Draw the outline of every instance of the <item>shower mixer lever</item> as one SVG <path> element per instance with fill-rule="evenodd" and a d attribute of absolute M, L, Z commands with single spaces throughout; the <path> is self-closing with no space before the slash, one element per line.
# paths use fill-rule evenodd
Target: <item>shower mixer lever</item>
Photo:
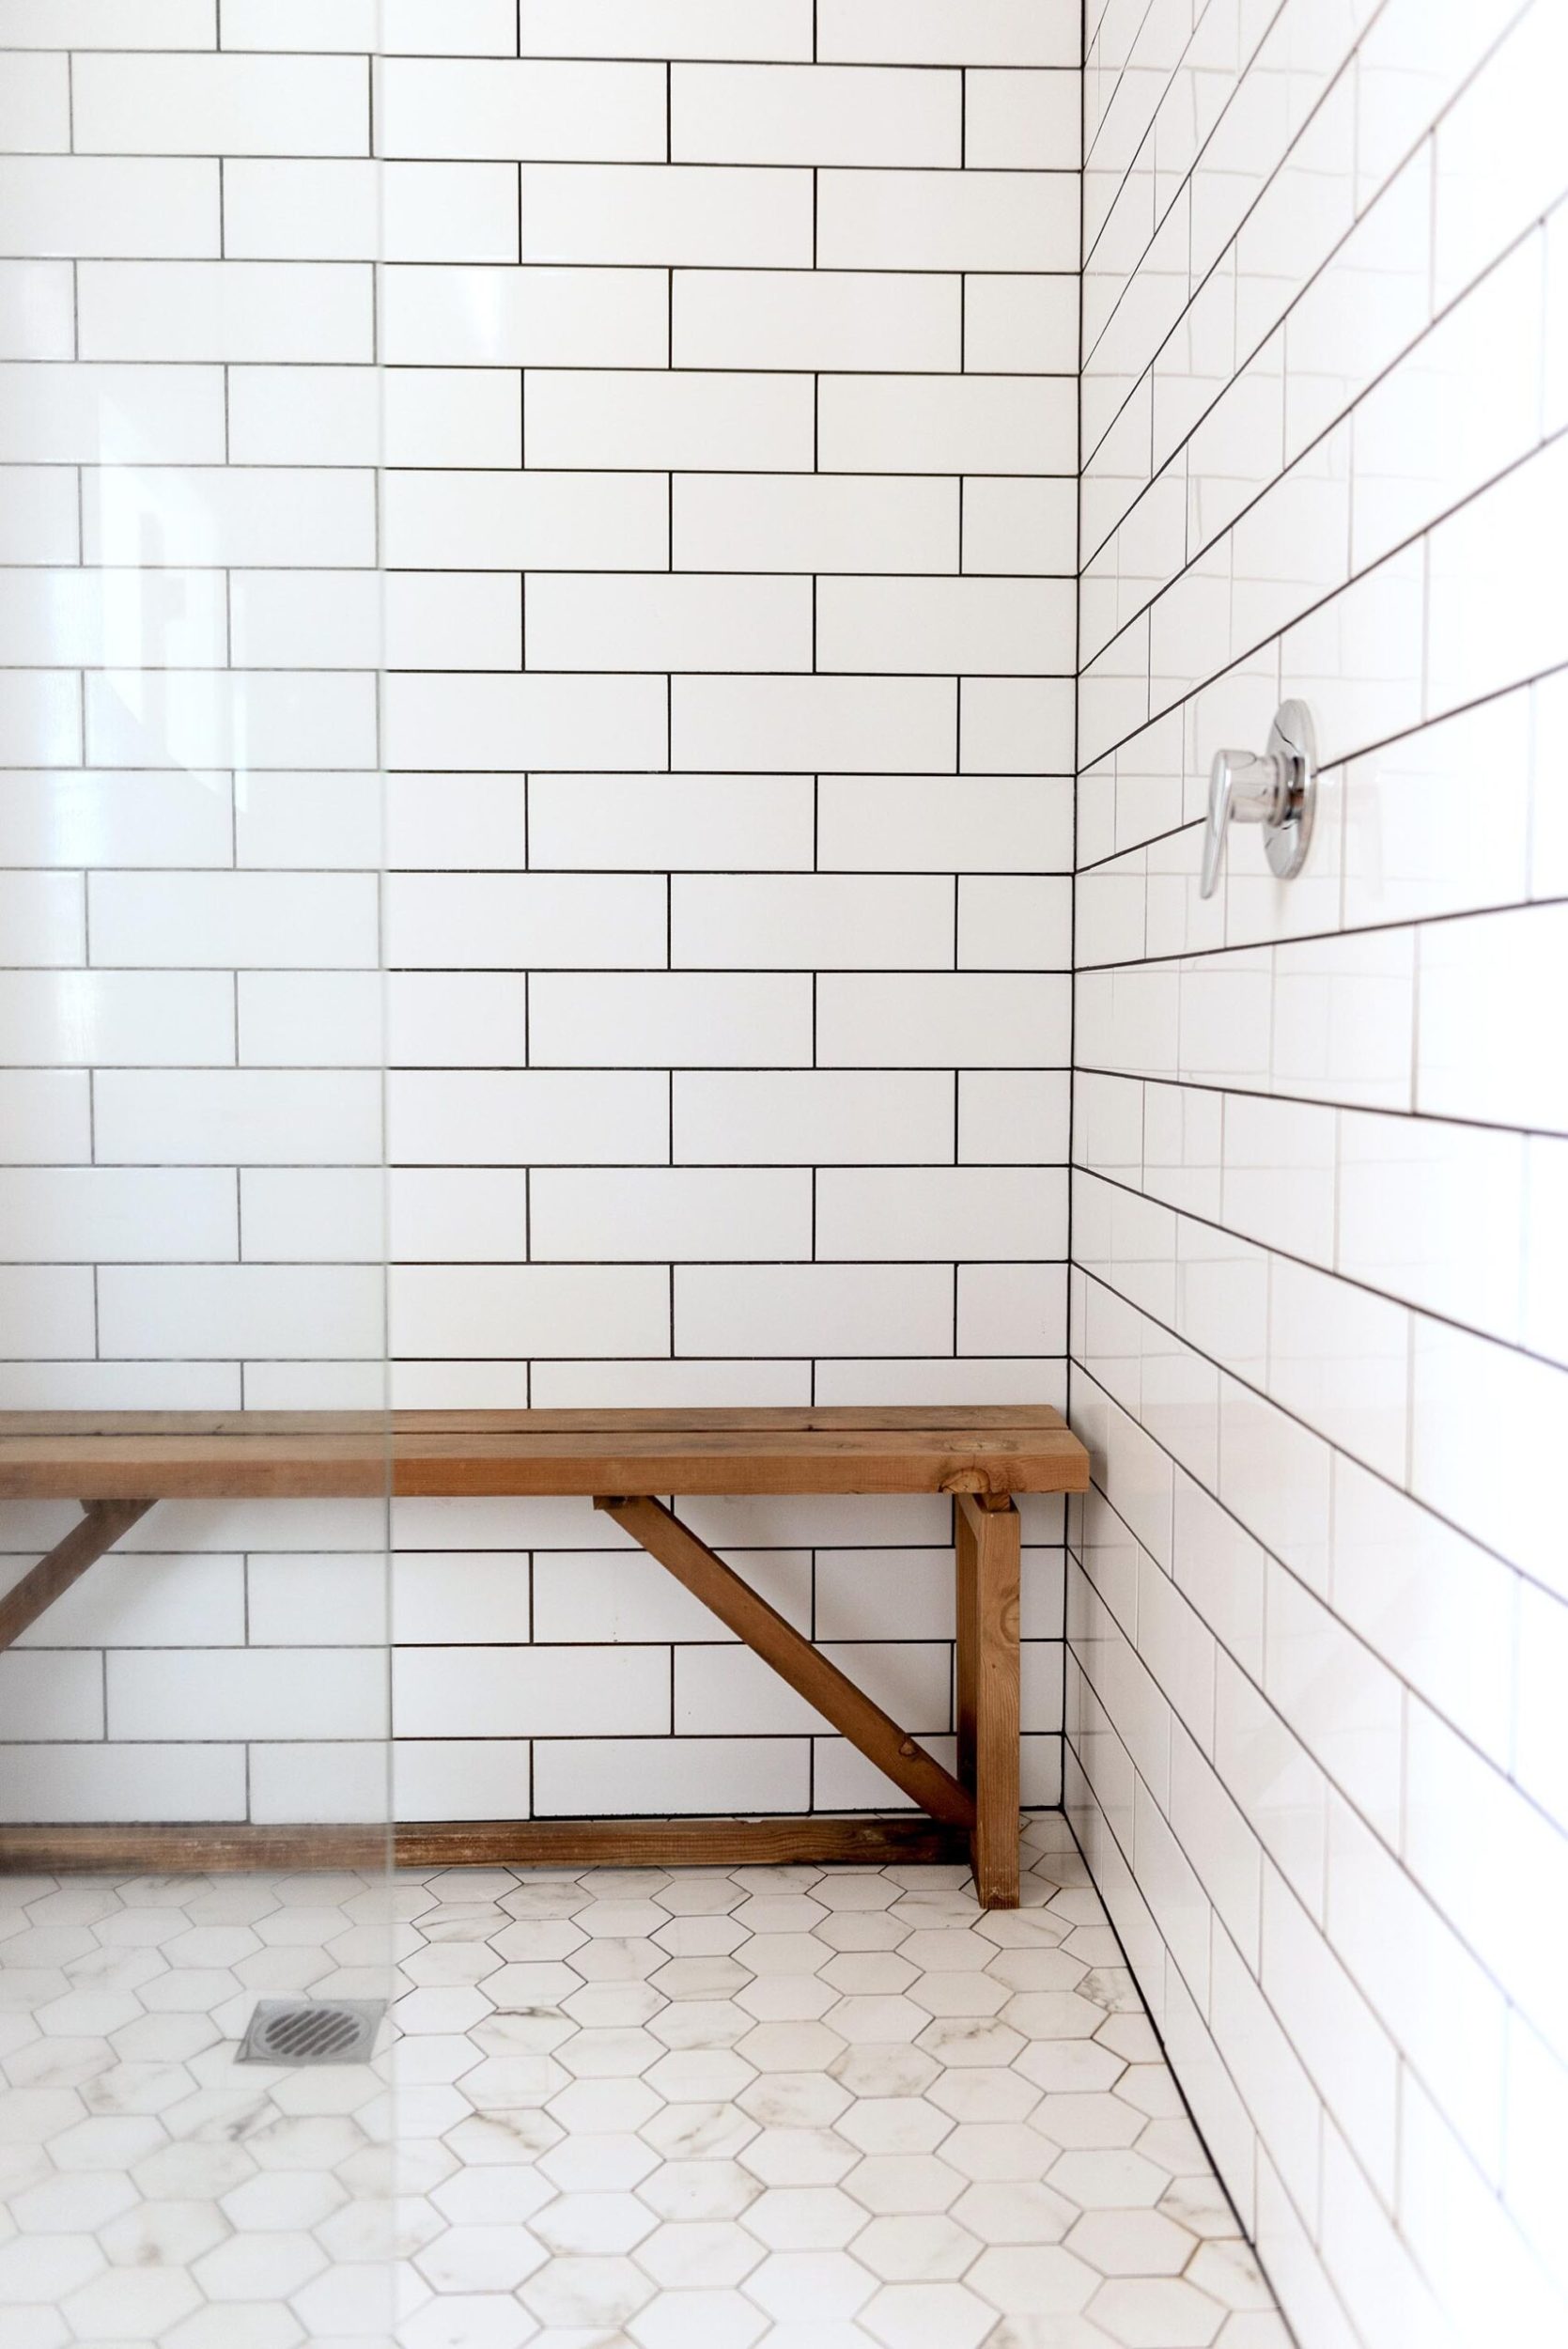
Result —
<path fill-rule="evenodd" d="M 1200 885 L 1201 897 L 1209 899 L 1218 887 L 1227 831 L 1232 821 L 1263 824 L 1267 863 L 1277 879 L 1289 879 L 1302 868 L 1310 844 L 1316 789 L 1316 753 L 1312 716 L 1303 701 L 1285 700 L 1275 717 L 1266 750 L 1258 755 L 1225 748 L 1216 753 L 1211 770 Z"/>

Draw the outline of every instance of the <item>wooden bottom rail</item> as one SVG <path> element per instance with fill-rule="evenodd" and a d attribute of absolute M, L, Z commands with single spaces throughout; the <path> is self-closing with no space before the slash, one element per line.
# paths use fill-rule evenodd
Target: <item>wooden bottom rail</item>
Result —
<path fill-rule="evenodd" d="M 969 1856 L 966 1831 L 918 1815 L 894 1817 L 809 1815 L 759 1818 L 565 1820 L 344 1826 L 263 1827 L 224 1823 L 25 1826 L 0 1827 L 0 1871 L 58 1875 L 85 1869 L 166 1874 L 348 1868 L 373 1874 L 388 1867 L 425 1868 L 476 1866 L 582 1870 L 600 1866 L 673 1868 L 807 1864 L 874 1868 L 885 1865 L 964 1861 Z"/>

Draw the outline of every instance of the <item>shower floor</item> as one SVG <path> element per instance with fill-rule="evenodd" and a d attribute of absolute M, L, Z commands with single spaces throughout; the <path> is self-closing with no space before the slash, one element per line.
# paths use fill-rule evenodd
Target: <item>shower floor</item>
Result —
<path fill-rule="evenodd" d="M 0 1878 L 0 2338 L 15 2349 L 1287 2349 L 1288 2338 L 1185 2110 L 1063 1818 L 1048 1813 L 1028 1823 L 1023 1908 L 981 1913 L 957 1870 L 445 1871 L 420 1875 Z M 294 2070 L 234 2065 L 235 2047 L 258 1995 L 379 1997 L 396 2000 L 371 2064 Z"/>

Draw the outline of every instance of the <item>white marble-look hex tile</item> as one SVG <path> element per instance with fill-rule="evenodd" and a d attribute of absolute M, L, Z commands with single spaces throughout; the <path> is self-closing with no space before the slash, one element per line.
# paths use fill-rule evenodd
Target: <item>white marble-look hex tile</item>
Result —
<path fill-rule="evenodd" d="M 443 1871 L 427 1877 L 10 1880 L 0 1893 L 0 2298 L 24 2349 L 132 2342 L 144 2349 L 1032 2349 L 1044 2342 L 1137 2349 L 1269 2349 L 1273 2301 L 1182 2108 L 1082 1863 L 1058 1815 L 1026 1821 L 1023 1906 L 982 1913 L 962 1870 Z M 393 1993 L 393 2023 L 368 2067 L 235 2071 L 232 2052 L 256 1991 L 233 1977 L 250 1957 L 314 1951 L 316 1994 L 344 1978 Z M 72 2000 L 118 2001 L 107 2030 L 85 2029 Z"/>

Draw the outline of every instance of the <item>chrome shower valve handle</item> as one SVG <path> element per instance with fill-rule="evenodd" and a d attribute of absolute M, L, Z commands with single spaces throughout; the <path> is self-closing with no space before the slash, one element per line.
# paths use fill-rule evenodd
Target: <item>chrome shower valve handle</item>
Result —
<path fill-rule="evenodd" d="M 1310 845 L 1316 789 L 1315 739 L 1311 715 L 1305 703 L 1292 699 L 1281 704 L 1272 725 L 1267 749 L 1260 755 L 1224 748 L 1217 753 L 1212 765 L 1200 886 L 1201 897 L 1210 899 L 1218 887 L 1227 832 L 1232 821 L 1263 824 L 1268 866 L 1278 879 L 1290 879 L 1302 868 Z"/>

